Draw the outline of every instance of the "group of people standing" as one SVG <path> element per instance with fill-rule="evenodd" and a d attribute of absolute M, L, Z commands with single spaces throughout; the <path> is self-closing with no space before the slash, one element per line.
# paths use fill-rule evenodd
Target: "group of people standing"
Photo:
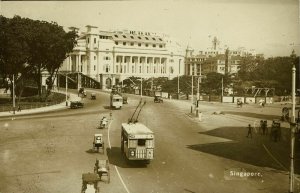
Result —
<path fill-rule="evenodd" d="M 280 122 L 273 120 L 270 130 L 270 139 L 274 141 L 275 142 L 280 141 L 281 137 L 281 129 Z M 269 134 L 269 130 L 267 124 L 267 120 L 261 120 L 260 122 L 259 133 L 262 135 L 267 135 Z M 245 137 L 250 138 L 248 137 L 252 138 L 253 130 L 254 128 L 250 125 L 252 124 L 248 124 L 247 130 L 248 128 L 247 136 Z"/>

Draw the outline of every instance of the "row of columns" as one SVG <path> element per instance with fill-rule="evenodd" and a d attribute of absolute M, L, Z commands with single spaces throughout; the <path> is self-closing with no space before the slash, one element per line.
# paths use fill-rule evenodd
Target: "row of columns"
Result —
<path fill-rule="evenodd" d="M 200 64 L 193 63 L 189 64 L 189 75 L 198 75 L 198 72 L 201 74 L 202 69 L 200 68 L 202 67 L 201 64 Z"/>

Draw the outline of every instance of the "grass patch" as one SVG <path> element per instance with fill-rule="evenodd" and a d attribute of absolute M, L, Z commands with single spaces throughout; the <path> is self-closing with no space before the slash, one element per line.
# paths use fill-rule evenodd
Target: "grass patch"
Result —
<path fill-rule="evenodd" d="M 46 101 L 44 96 L 43 95 L 41 100 L 39 96 L 23 97 L 22 97 L 19 104 L 17 102 L 17 97 L 16 100 L 16 111 L 18 108 L 19 105 L 21 109 L 22 110 L 27 109 L 31 109 L 44 107 L 54 105 L 61 103 L 65 101 L 65 95 L 60 93 L 52 93 L 51 92 Z M 0 98 L 0 112 L 11 111 L 13 110 L 13 103 L 11 98 L 6 97 L 4 98 Z"/>

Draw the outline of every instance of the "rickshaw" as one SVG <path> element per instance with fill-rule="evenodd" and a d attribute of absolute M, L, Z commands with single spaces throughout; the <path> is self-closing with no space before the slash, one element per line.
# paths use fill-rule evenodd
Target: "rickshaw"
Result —
<path fill-rule="evenodd" d="M 94 173 L 98 174 L 98 176 L 101 182 L 102 180 L 102 176 L 107 176 L 107 178 L 106 182 L 109 183 L 110 183 L 110 173 L 109 162 L 106 158 L 105 160 L 103 159 L 96 159 L 95 165 L 94 168 Z"/>
<path fill-rule="evenodd" d="M 100 129 L 106 128 L 108 124 L 108 121 L 106 117 L 103 117 L 100 122 Z"/>
<path fill-rule="evenodd" d="M 91 192 L 96 193 L 100 193 L 100 188 L 98 186 L 98 182 L 101 180 L 97 174 L 93 173 L 86 173 L 82 174 L 82 188 L 81 193 L 89 193 Z"/>
<path fill-rule="evenodd" d="M 243 104 L 243 103 L 242 99 L 238 98 L 240 99 L 237 99 L 237 107 L 240 107 L 241 108 Z"/>
<path fill-rule="evenodd" d="M 96 98 L 96 93 L 91 93 L 91 100 L 95 100 Z"/>
<path fill-rule="evenodd" d="M 93 146 L 93 150 L 99 152 L 99 149 L 102 149 L 102 154 L 104 154 L 104 146 L 103 135 L 101 134 L 95 134 L 94 137 Z"/>

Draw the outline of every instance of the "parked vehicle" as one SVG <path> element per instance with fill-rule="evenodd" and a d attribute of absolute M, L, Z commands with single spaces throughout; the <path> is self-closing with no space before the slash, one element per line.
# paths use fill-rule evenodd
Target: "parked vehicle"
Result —
<path fill-rule="evenodd" d="M 71 101 L 70 106 L 71 109 L 82 108 L 83 108 L 84 105 L 85 104 L 80 101 Z"/>
<path fill-rule="evenodd" d="M 154 98 L 154 102 L 157 103 L 163 103 L 163 100 L 161 96 L 155 96 Z"/>

